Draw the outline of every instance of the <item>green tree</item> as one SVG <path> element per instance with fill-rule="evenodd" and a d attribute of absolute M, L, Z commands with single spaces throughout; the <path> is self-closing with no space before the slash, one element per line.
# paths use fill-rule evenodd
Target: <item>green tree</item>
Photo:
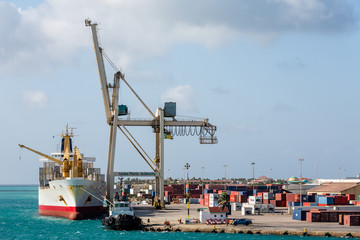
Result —
<path fill-rule="evenodd" d="M 228 205 L 229 201 L 228 197 L 227 192 L 223 192 L 219 195 L 217 207 L 221 207 L 222 209 L 223 211 L 227 205 Z"/>

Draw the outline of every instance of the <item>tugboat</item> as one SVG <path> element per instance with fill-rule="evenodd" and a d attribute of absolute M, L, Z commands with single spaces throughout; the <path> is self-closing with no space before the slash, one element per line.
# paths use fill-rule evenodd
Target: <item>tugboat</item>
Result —
<path fill-rule="evenodd" d="M 120 199 L 116 199 L 113 204 L 109 209 L 109 216 L 101 220 L 102 224 L 105 228 L 115 230 L 123 230 L 127 231 L 132 230 L 142 230 L 143 228 L 142 222 L 140 218 L 134 215 L 134 211 L 126 195 L 123 195 Z"/>

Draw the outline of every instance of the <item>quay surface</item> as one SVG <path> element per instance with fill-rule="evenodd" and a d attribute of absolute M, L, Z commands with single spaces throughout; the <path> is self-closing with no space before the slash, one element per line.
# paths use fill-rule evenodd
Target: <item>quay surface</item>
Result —
<path fill-rule="evenodd" d="M 287 208 L 277 208 L 275 213 L 263 213 L 260 215 L 247 215 L 246 218 L 251 219 L 253 223 L 249 226 L 241 225 L 236 226 L 223 224 L 219 225 L 195 224 L 179 224 L 178 219 L 181 218 L 183 223 L 187 217 L 187 204 L 172 204 L 170 205 L 166 205 L 166 210 L 157 210 L 150 205 L 138 205 L 134 206 L 135 214 L 142 219 L 147 230 L 159 231 L 163 231 L 167 229 L 171 231 L 202 232 L 212 232 L 214 225 L 217 232 L 234 233 L 255 234 L 272 235 L 282 235 L 286 232 L 290 235 L 303 235 L 304 229 L 306 227 L 307 234 L 311 236 L 326 236 L 326 234 L 336 237 L 344 237 L 348 234 L 351 234 L 351 236 L 360 238 L 360 226 L 346 226 L 331 222 L 311 222 L 292 220 L 292 216 L 287 214 Z M 190 204 L 190 218 L 194 218 L 199 219 L 199 215 L 198 208 L 204 208 L 204 206 L 197 204 Z M 239 210 L 231 214 L 228 218 L 244 218 Z M 171 226 L 172 227 L 164 226 L 164 221 L 169 221 Z"/>

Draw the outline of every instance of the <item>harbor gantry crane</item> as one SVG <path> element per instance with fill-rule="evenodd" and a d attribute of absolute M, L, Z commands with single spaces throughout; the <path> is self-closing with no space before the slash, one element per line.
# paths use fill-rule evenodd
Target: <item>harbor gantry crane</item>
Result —
<path fill-rule="evenodd" d="M 173 135 L 182 136 L 196 135 L 200 136 L 200 144 L 217 144 L 217 139 L 215 136 L 216 126 L 209 123 L 208 118 L 201 121 L 192 120 L 190 121 L 181 121 L 175 119 L 176 113 L 176 103 L 165 103 L 164 108 L 157 108 L 156 113 L 153 113 L 129 84 L 125 79 L 124 74 L 120 71 L 115 66 L 99 45 L 97 30 L 97 23 L 93 23 L 87 18 L 85 25 L 91 27 L 92 36 L 98 69 L 107 122 L 110 126 L 110 136 L 108 157 L 107 178 L 107 199 L 112 202 L 113 197 L 115 148 L 116 138 L 116 128 L 118 128 L 125 136 L 155 173 L 155 192 L 156 198 L 154 202 L 157 208 L 165 208 L 164 195 L 164 139 L 172 139 Z M 117 117 L 127 115 L 127 107 L 124 105 L 118 105 L 119 89 L 119 83 L 120 79 L 124 82 L 149 113 L 152 118 L 148 120 L 140 120 L 124 119 Z M 155 135 L 155 155 L 154 160 L 150 157 L 131 134 L 127 128 L 129 126 L 149 126 L 153 128 Z M 112 85 L 107 83 L 104 62 L 104 56 L 116 72 Z M 111 101 L 110 103 L 109 88 L 113 88 Z"/>

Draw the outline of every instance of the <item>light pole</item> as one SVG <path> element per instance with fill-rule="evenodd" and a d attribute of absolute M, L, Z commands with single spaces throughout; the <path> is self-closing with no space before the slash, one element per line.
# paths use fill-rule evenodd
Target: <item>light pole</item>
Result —
<path fill-rule="evenodd" d="M 206 167 L 201 167 L 202 175 L 202 181 L 203 183 L 204 173 L 204 168 Z"/>
<path fill-rule="evenodd" d="M 318 164 L 315 164 L 316 174 L 316 179 L 318 179 Z"/>
<path fill-rule="evenodd" d="M 170 181 L 170 169 L 167 169 L 168 173 L 168 178 L 169 184 L 171 184 Z"/>
<path fill-rule="evenodd" d="M 300 206 L 302 206 L 302 163 L 304 160 L 303 158 L 299 158 L 300 166 Z"/>
<path fill-rule="evenodd" d="M 202 191 L 202 198 L 204 198 L 204 181 L 203 183 L 204 173 L 203 175 L 204 169 L 206 167 L 201 167 L 201 177 Z"/>
<path fill-rule="evenodd" d="M 189 215 L 189 200 L 190 196 L 189 189 L 190 185 L 189 187 L 189 177 L 188 170 L 190 167 L 190 166 L 187 162 L 184 167 L 186 168 L 187 172 L 187 178 L 186 193 L 187 204 L 188 210 L 188 219 L 190 218 Z"/>
<path fill-rule="evenodd" d="M 254 179 L 255 181 L 254 174 L 254 168 L 255 162 L 253 162 L 251 163 L 252 167 L 252 172 L 253 184 L 252 182 L 253 186 L 253 196 L 254 194 Z"/>
<path fill-rule="evenodd" d="M 226 181 L 226 171 L 227 165 L 225 163 L 224 168 L 224 178 Z"/>

